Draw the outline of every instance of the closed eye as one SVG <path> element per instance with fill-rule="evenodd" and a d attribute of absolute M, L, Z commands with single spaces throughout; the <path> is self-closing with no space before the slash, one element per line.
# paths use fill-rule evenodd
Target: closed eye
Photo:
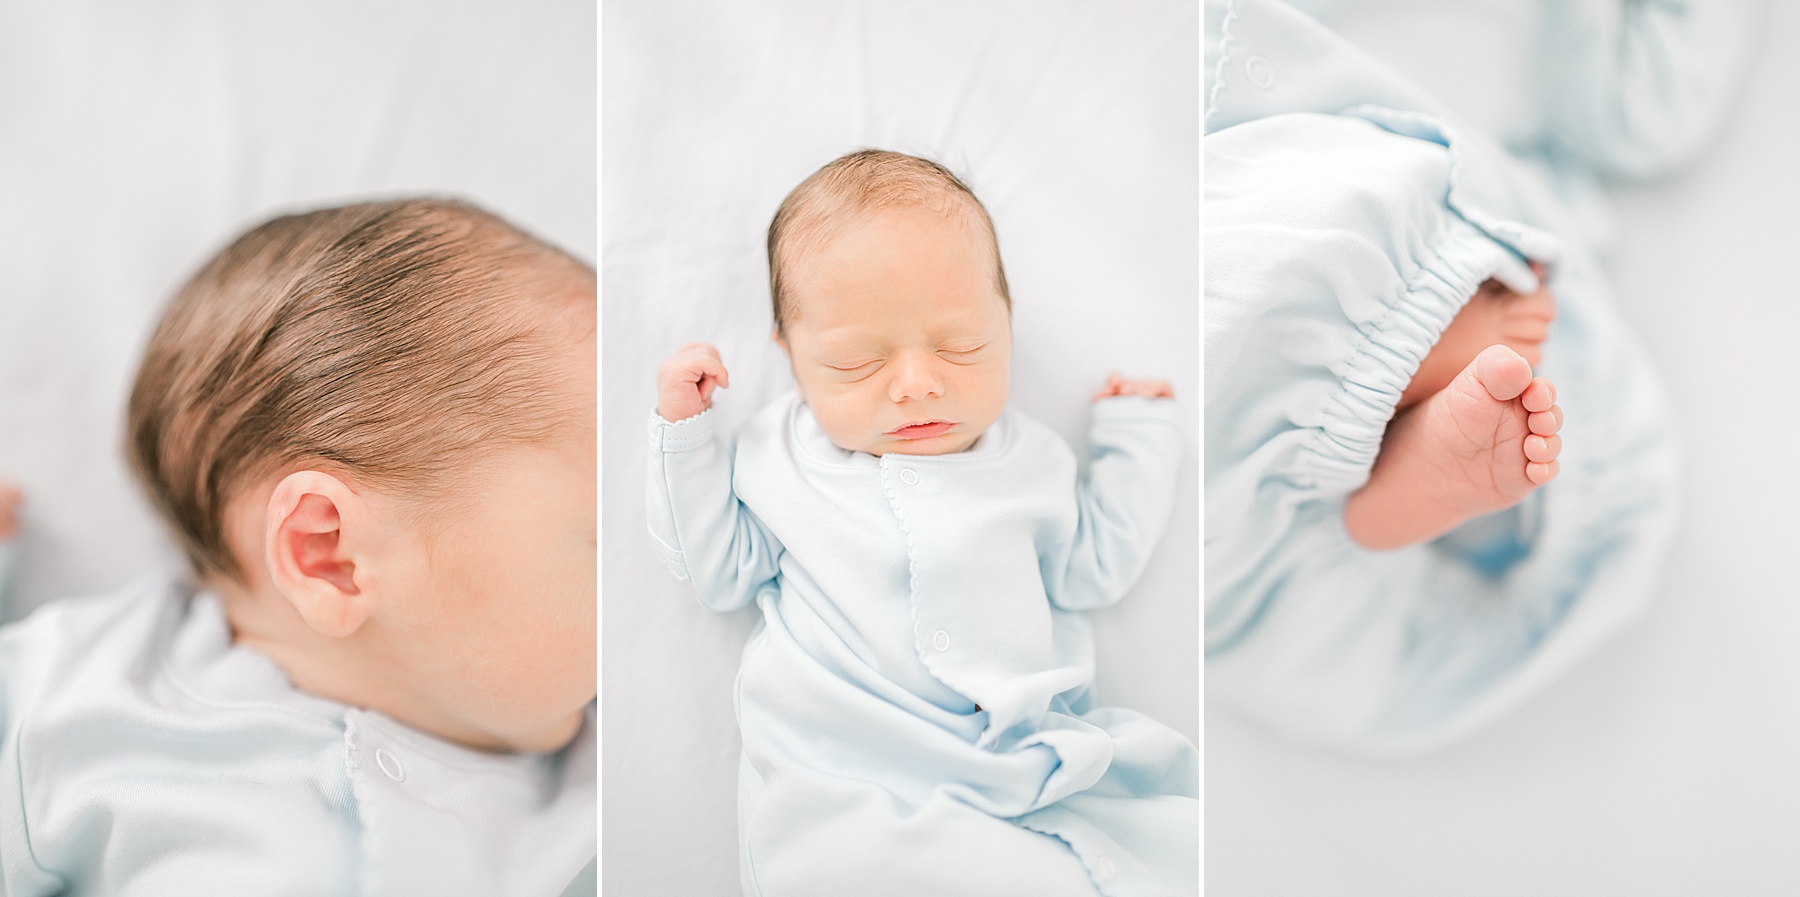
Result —
<path fill-rule="evenodd" d="M 846 383 L 858 382 L 871 376 L 881 369 L 885 360 L 880 357 L 866 360 L 853 360 L 845 362 L 824 364 L 826 368 L 831 371 L 833 378 Z"/>
<path fill-rule="evenodd" d="M 853 372 L 861 370 L 880 363 L 881 359 L 872 359 L 865 361 L 854 361 L 845 363 L 831 364 L 825 365 L 832 369 L 844 372 Z"/>
<path fill-rule="evenodd" d="M 954 363 L 971 363 L 977 360 L 981 352 L 986 348 L 986 343 L 967 347 L 948 347 L 937 349 L 937 354 Z"/>

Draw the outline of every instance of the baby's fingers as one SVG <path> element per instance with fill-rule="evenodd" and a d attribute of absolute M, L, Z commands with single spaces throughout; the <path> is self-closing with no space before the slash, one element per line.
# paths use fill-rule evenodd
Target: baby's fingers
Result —
<path fill-rule="evenodd" d="M 665 363 L 665 369 L 678 379 L 693 383 L 703 383 L 716 380 L 719 386 L 728 387 L 730 375 L 715 351 L 701 344 L 692 344 Z"/>
<path fill-rule="evenodd" d="M 1173 398 L 1173 392 L 1172 385 L 1166 380 L 1154 379 L 1141 381 L 1139 394 L 1147 397 L 1158 398 Z"/>
<path fill-rule="evenodd" d="M 0 539 L 10 538 L 16 532 L 17 524 L 16 506 L 20 503 L 22 496 L 18 489 L 7 484 L 0 482 Z"/>
<path fill-rule="evenodd" d="M 1109 374 L 1106 384 L 1096 391 L 1093 397 L 1094 401 L 1122 394 L 1121 387 L 1124 381 L 1120 374 L 1116 371 Z"/>
<path fill-rule="evenodd" d="M 697 368 L 703 374 L 702 383 L 715 382 L 719 388 L 729 388 L 729 372 L 716 357 L 704 360 Z"/>

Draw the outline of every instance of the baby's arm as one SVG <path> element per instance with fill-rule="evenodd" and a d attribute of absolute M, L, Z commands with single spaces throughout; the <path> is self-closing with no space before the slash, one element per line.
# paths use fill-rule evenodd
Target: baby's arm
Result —
<path fill-rule="evenodd" d="M 1112 606 L 1136 583 L 1166 527 L 1174 502 L 1174 488 L 1185 444 L 1172 389 L 1165 380 L 1127 380 L 1115 374 L 1096 395 L 1089 441 L 1092 458 L 1088 474 L 1077 486 L 1078 525 L 1070 555 L 1060 576 L 1047 577 L 1051 602 L 1068 611 Z"/>
<path fill-rule="evenodd" d="M 735 495 L 732 485 L 732 452 L 714 432 L 715 418 L 709 412 L 712 389 L 728 386 L 728 374 L 714 347 L 696 343 L 685 347 L 661 366 L 658 376 L 658 410 L 650 423 L 650 449 L 647 476 L 647 511 L 650 531 L 673 575 L 691 581 L 703 605 L 716 610 L 731 610 L 749 603 L 776 575 L 781 546 Z"/>

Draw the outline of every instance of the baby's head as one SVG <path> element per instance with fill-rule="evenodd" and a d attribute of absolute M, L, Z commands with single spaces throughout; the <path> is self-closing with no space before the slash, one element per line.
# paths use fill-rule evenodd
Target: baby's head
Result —
<path fill-rule="evenodd" d="M 944 454 L 965 451 L 998 418 L 1006 402 L 1011 348 L 1010 301 L 993 226 L 983 206 L 962 182 L 937 163 L 897 153 L 866 149 L 838 158 L 805 180 L 786 197 L 767 235 L 776 338 L 789 355 L 798 389 L 827 437 L 842 449 L 871 453 Z"/>
<path fill-rule="evenodd" d="M 387 714 L 432 733 L 481 748 L 550 750 L 570 740 L 595 692 L 595 277 L 587 265 L 472 206 L 452 201 L 412 200 L 361 204 L 277 218 L 245 233 L 206 264 L 176 296 L 149 343 L 129 402 L 128 447 L 133 465 L 199 576 L 222 595 L 236 640 L 269 653 L 299 687 Z"/>
<path fill-rule="evenodd" d="M 1539 278 L 1539 287 L 1534 293 L 1520 294 L 1492 279 L 1485 281 L 1452 320 L 1428 353 L 1403 393 L 1397 409 L 1405 409 L 1443 389 L 1486 348 L 1493 345 L 1505 345 L 1517 352 L 1535 369 L 1542 361 L 1542 345 L 1556 316 L 1555 300 L 1545 282 L 1546 272 L 1542 266 L 1534 263 L 1532 267 Z"/>

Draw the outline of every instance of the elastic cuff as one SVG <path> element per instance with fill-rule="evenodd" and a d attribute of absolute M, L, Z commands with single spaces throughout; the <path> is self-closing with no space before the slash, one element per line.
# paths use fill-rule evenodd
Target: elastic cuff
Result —
<path fill-rule="evenodd" d="M 687 451 L 708 443 L 713 439 L 715 428 L 713 410 L 709 408 L 701 413 L 677 422 L 669 422 L 653 411 L 650 417 L 648 435 L 652 449 L 666 453 Z"/>
<path fill-rule="evenodd" d="M 1156 398 L 1126 395 L 1105 397 L 1093 403 L 1092 418 L 1093 423 L 1108 423 L 1146 420 L 1163 422 L 1180 427 L 1182 414 L 1180 402 L 1171 398 Z"/>

